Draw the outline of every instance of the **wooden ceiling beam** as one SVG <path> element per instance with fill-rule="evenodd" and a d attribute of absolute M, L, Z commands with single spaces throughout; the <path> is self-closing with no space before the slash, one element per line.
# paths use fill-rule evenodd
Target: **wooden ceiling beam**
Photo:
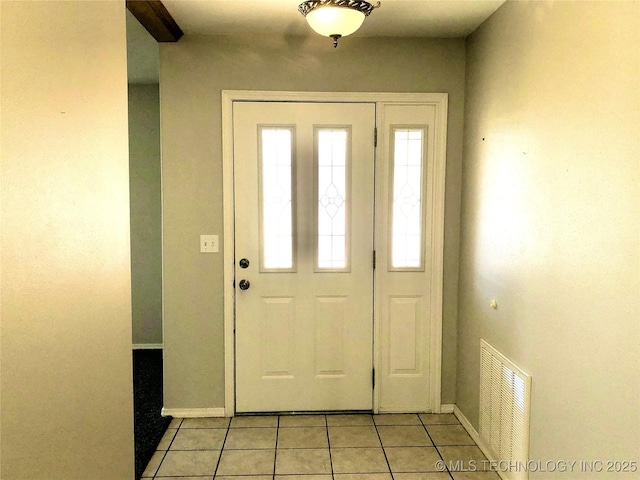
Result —
<path fill-rule="evenodd" d="M 183 32 L 160 0 L 126 0 L 126 7 L 146 29 L 153 37 L 158 42 L 176 42 L 183 36 Z"/>

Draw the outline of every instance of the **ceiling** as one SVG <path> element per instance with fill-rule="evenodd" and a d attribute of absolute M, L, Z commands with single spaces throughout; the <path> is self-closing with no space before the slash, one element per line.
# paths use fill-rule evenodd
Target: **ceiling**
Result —
<path fill-rule="evenodd" d="M 163 0 L 164 5 L 186 35 L 281 34 L 306 36 L 310 34 L 310 29 L 296 8 L 302 0 Z M 374 10 L 354 36 L 365 37 L 423 37 L 438 38 L 465 37 L 471 33 L 488 17 L 503 4 L 505 0 L 381 0 L 381 7 Z M 157 45 L 153 45 L 154 40 L 128 12 L 127 28 L 130 83 L 157 83 Z M 156 69 L 155 77 L 153 73 L 154 64 Z"/>
<path fill-rule="evenodd" d="M 284 32 L 290 35 L 307 35 L 310 29 L 297 9 L 302 0 L 164 0 L 163 3 L 185 34 L 229 34 L 246 33 L 276 34 Z M 387 37 L 391 36 L 416 37 L 465 37 L 475 29 L 505 1 L 501 0 L 381 0 L 381 7 L 374 10 L 358 32 L 353 36 Z"/>

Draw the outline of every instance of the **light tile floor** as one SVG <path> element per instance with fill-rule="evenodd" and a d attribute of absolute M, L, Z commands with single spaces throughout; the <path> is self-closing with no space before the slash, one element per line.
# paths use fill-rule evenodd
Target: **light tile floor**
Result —
<path fill-rule="evenodd" d="M 239 416 L 232 419 L 224 418 L 174 419 L 144 473 L 142 478 L 185 480 L 370 480 L 499 480 L 499 476 L 490 470 L 490 464 L 453 414 L 421 414 L 341 415 L 324 415 Z"/>

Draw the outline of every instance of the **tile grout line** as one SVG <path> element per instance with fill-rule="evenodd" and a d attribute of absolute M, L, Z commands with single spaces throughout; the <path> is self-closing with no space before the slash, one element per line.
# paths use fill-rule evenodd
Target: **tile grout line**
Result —
<path fill-rule="evenodd" d="M 335 476 L 332 457 L 330 439 L 328 427 L 328 420 L 327 415 L 324 415 L 325 427 L 326 434 L 327 438 L 327 444 L 329 455 L 331 472 L 332 480 L 335 480 Z"/>
<path fill-rule="evenodd" d="M 274 452 L 274 459 L 273 472 L 272 479 L 275 480 L 276 473 L 277 459 L 278 444 L 280 429 L 280 420 L 281 416 L 279 414 L 277 417 L 276 436 L 276 438 Z"/>
<path fill-rule="evenodd" d="M 418 417 L 423 427 L 434 447 L 445 467 L 445 471 L 448 473 L 451 480 L 455 480 L 446 463 L 439 449 L 430 434 L 426 425 L 422 419 L 422 418 L 419 414 Z"/>
<path fill-rule="evenodd" d="M 372 419 L 376 433 L 378 437 L 383 453 L 386 462 L 389 470 L 389 474 L 390 474 L 392 480 L 395 478 L 393 473 L 388 459 L 386 450 L 383 443 L 378 429 L 378 425 L 373 415 Z"/>
<path fill-rule="evenodd" d="M 156 479 L 158 473 L 162 464 L 163 463 L 168 452 L 168 450 L 167 450 L 163 452 L 162 458 L 152 478 L 152 479 Z M 140 480 L 144 480 L 146 478 L 150 478 L 148 477 L 142 477 L 142 479 Z"/>
<path fill-rule="evenodd" d="M 181 427 L 184 420 L 184 419 L 185 418 L 181 419 L 175 434 L 170 443 L 167 449 L 168 450 L 165 450 L 161 460 L 154 474 L 151 478 L 152 478 L 152 480 L 156 479 L 157 475 L 159 471 L 174 440 L 180 430 Z M 156 452 L 158 451 L 156 448 Z M 165 432 L 166 434 L 166 429 Z"/>
<path fill-rule="evenodd" d="M 222 443 L 218 460 L 216 464 L 216 467 L 213 475 L 212 480 L 214 480 L 217 474 L 218 469 L 221 462 L 222 456 L 226 442 L 231 426 L 231 424 L 232 418 L 230 418 L 226 429 L 225 436 Z"/>

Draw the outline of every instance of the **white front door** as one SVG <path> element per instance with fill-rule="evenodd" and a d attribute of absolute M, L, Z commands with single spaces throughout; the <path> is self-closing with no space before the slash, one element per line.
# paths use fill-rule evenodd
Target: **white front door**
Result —
<path fill-rule="evenodd" d="M 375 103 L 358 103 L 233 102 L 235 225 L 236 332 L 236 412 L 347 410 L 372 410 L 374 154 Z"/>

